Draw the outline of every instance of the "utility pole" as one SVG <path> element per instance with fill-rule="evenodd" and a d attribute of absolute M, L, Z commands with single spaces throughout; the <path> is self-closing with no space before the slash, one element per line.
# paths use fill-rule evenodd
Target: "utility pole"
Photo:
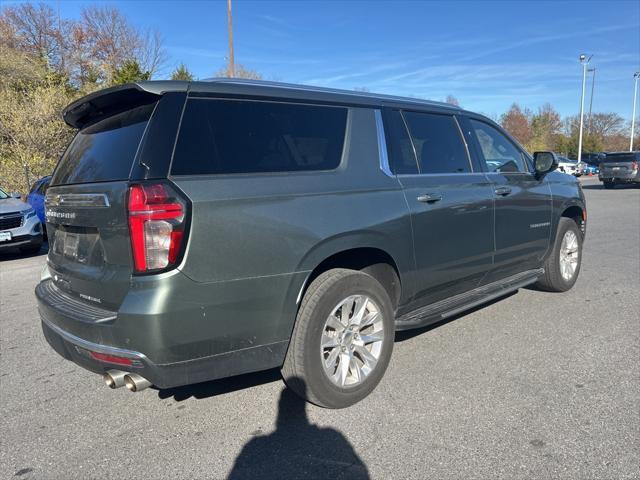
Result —
<path fill-rule="evenodd" d="M 591 69 L 588 71 L 593 72 L 591 89 L 590 102 L 589 108 L 588 123 L 588 133 L 591 133 L 592 125 L 592 107 L 593 103 L 594 89 L 596 73 L 596 69 L 595 67 Z"/>
<path fill-rule="evenodd" d="M 585 54 L 580 54 L 579 60 L 583 67 L 582 90 L 581 96 L 580 113 L 580 121 L 578 145 L 578 162 L 582 161 L 581 160 L 582 148 L 583 132 L 584 110 L 584 104 L 585 90 L 587 67 L 589 62 L 593 55 L 587 58 Z"/>
<path fill-rule="evenodd" d="M 234 53 L 233 46 L 233 37 L 232 14 L 232 7 L 231 0 L 227 0 L 228 26 L 229 57 L 228 68 L 227 73 L 229 77 L 235 77 Z"/>
<path fill-rule="evenodd" d="M 640 71 L 634 73 L 634 91 L 632 115 L 631 130 L 630 147 L 630 151 L 633 151 L 634 136 L 634 132 L 636 112 L 637 94 L 638 85 L 638 81 L 640 78 Z"/>

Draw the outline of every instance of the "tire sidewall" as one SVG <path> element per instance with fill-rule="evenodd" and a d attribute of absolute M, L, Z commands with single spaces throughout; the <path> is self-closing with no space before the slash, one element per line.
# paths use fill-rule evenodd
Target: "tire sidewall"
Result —
<path fill-rule="evenodd" d="M 385 289 L 372 277 L 365 273 L 353 271 L 354 273 L 340 279 L 330 286 L 324 294 L 309 317 L 310 325 L 306 332 L 304 340 L 305 350 L 303 354 L 305 368 L 313 384 L 306 385 L 324 405 L 329 405 L 335 408 L 342 408 L 353 404 L 365 397 L 375 388 L 384 374 L 392 353 L 394 340 L 394 318 L 389 297 Z M 321 362 L 321 339 L 327 317 L 336 306 L 347 297 L 359 294 L 369 296 L 377 304 L 383 317 L 383 324 L 384 336 L 380 356 L 375 368 L 364 381 L 357 385 L 345 388 L 341 388 L 334 384 L 328 377 Z"/>
<path fill-rule="evenodd" d="M 554 259 L 556 275 L 556 280 L 563 291 L 571 289 L 576 282 L 581 269 L 582 257 L 582 245 L 583 241 L 582 234 L 576 223 L 572 220 L 567 218 L 562 218 L 559 225 L 554 252 Z M 560 254 L 562 242 L 567 231 L 572 230 L 576 236 L 578 244 L 578 260 L 576 269 L 571 279 L 567 280 L 561 275 Z"/>

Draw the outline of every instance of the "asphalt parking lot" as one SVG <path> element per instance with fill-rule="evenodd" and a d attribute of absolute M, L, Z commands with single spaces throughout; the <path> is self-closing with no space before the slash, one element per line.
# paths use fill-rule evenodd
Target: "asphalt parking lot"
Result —
<path fill-rule="evenodd" d="M 456 479 L 465 478 L 536 478 L 615 479 L 640 477 L 640 188 L 603 189 L 594 177 L 583 179 L 590 214 L 581 275 L 572 292 L 552 294 L 527 289 L 435 327 L 398 335 L 391 364 L 379 388 L 363 402 L 345 410 L 331 411 L 304 404 L 285 389 L 276 370 L 167 391 L 148 389 L 135 395 L 124 388 L 110 391 L 100 378 L 60 358 L 48 347 L 42 335 L 33 291 L 46 256 L 0 255 L 0 478 L 294 478 Z"/>

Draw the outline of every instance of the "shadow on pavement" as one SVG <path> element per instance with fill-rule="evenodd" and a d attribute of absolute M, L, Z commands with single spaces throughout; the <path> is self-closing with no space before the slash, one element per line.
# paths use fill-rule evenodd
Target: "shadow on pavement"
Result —
<path fill-rule="evenodd" d="M 268 435 L 258 435 L 245 444 L 236 460 L 228 480 L 249 479 L 316 479 L 339 478 L 354 480 L 370 479 L 367 467 L 360 458 L 351 444 L 342 433 L 332 428 L 320 427 L 310 423 L 306 413 L 306 402 L 286 387 L 281 393 L 275 431 Z"/>
<path fill-rule="evenodd" d="M 165 399 L 172 397 L 176 401 L 183 401 L 192 397 L 198 399 L 203 399 L 236 391 L 281 380 L 279 369 L 273 369 L 264 371 L 246 374 L 212 381 L 172 388 L 158 390 L 158 398 Z"/>
<path fill-rule="evenodd" d="M 0 250 L 0 261 L 12 260 L 28 258 L 40 256 L 48 254 L 48 242 L 45 241 L 39 251 L 35 252 L 30 252 L 22 251 L 17 247 L 12 248 L 8 248 L 5 250 Z"/>
<path fill-rule="evenodd" d="M 514 291 L 492 300 L 455 315 L 435 322 L 426 326 L 409 330 L 397 331 L 395 335 L 395 342 L 399 343 L 410 339 L 460 319 L 477 311 L 504 300 L 516 294 L 519 291 Z"/>
<path fill-rule="evenodd" d="M 586 184 L 588 185 L 583 184 L 582 187 L 583 190 L 606 190 L 601 182 L 596 184 Z M 622 190 L 631 189 L 639 187 L 639 184 L 619 184 L 609 191 Z"/>

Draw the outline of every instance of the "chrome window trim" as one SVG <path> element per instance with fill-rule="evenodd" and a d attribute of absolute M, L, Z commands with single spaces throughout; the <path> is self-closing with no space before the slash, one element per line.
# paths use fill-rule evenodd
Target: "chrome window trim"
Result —
<path fill-rule="evenodd" d="M 385 132 L 383 123 L 381 110 L 377 109 L 374 111 L 377 135 L 377 139 L 379 156 L 379 164 L 380 168 L 387 176 L 392 177 L 394 176 L 390 169 L 387 149 Z"/>
<path fill-rule="evenodd" d="M 460 137 L 465 147 L 466 152 L 470 169 L 470 173 L 474 173 L 474 170 L 472 161 L 469 148 L 463 131 L 459 122 L 457 115 L 453 115 L 454 121 L 457 126 Z M 465 172 L 460 172 L 463 173 Z"/>

